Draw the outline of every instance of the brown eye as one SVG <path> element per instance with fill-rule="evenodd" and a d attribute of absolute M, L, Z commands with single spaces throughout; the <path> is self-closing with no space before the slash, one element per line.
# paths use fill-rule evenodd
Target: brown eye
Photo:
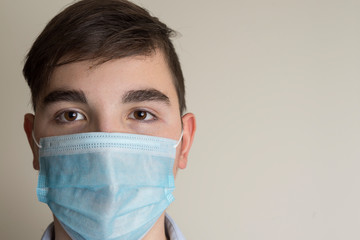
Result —
<path fill-rule="evenodd" d="M 61 113 L 56 117 L 56 121 L 60 123 L 67 123 L 74 122 L 80 120 L 84 120 L 85 118 L 85 116 L 81 113 L 77 111 L 68 110 L 70 111 L 65 111 Z"/>
<path fill-rule="evenodd" d="M 130 119 L 139 120 L 137 121 L 142 121 L 146 122 L 147 121 L 156 120 L 156 116 L 155 116 L 151 113 L 147 111 L 143 110 L 136 110 L 132 112 L 131 113 L 129 116 Z"/>
<path fill-rule="evenodd" d="M 69 111 L 69 112 L 64 113 L 64 118 L 68 121 L 73 121 L 77 119 L 78 113 L 73 111 Z"/>
<path fill-rule="evenodd" d="M 138 120 L 142 120 L 146 119 L 147 115 L 147 112 L 143 111 L 135 111 L 134 114 L 134 118 Z"/>

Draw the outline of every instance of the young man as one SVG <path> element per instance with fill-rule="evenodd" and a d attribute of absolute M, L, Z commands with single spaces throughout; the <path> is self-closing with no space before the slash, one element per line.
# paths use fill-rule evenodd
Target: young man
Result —
<path fill-rule="evenodd" d="M 184 81 L 179 61 L 169 37 L 174 32 L 143 9 L 125 0 L 84 0 L 71 5 L 51 20 L 35 42 L 28 54 L 23 72 L 31 90 L 34 114 L 25 114 L 24 127 L 33 155 L 33 167 L 40 172 L 37 193 L 39 200 L 48 204 L 54 215 L 54 221 L 45 232 L 42 239 L 114 239 L 184 239 L 174 222 L 164 211 L 173 199 L 174 181 L 178 168 L 184 169 L 195 132 L 195 119 L 192 113 L 185 114 Z"/>

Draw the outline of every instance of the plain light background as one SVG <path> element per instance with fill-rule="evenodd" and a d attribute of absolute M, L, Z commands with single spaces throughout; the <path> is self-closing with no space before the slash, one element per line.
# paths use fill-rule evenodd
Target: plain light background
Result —
<path fill-rule="evenodd" d="M 360 115 L 359 111 L 360 95 L 360 1 L 342 0 L 229 0 L 223 1 L 201 0 L 136 0 L 182 35 L 174 39 L 186 79 L 188 110 L 195 113 L 197 117 L 198 129 L 187 169 L 181 172 L 177 178 L 175 195 L 176 199 L 168 210 L 189 240 L 195 239 L 310 240 L 360 239 L 360 176 L 359 172 Z M 20 1 L 0 0 L 1 57 L 0 86 L 1 132 L 0 145 L 1 162 L 0 171 L 0 239 L 39 239 L 51 220 L 51 215 L 46 205 L 37 201 L 36 193 L 37 173 L 32 168 L 32 156 L 22 129 L 23 115 L 31 111 L 29 91 L 21 73 L 24 58 L 32 43 L 48 21 L 72 1 L 66 0 L 49 1 L 45 0 Z"/>

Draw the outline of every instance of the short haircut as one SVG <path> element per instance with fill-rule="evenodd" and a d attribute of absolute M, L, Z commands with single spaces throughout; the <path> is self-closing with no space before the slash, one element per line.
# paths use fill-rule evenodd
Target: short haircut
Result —
<path fill-rule="evenodd" d="M 23 74 L 31 90 L 33 108 L 36 112 L 36 103 L 48 84 L 54 69 L 58 66 L 74 62 L 86 60 L 94 60 L 98 65 L 110 60 L 139 55 L 150 56 L 157 50 L 161 50 L 172 74 L 173 81 L 178 97 L 180 112 L 181 116 L 186 108 L 184 79 L 178 57 L 170 38 L 176 34 L 157 18 L 150 15 L 148 11 L 126 0 L 82 0 L 68 7 L 52 19 L 35 41 L 27 56 L 23 70 Z"/>

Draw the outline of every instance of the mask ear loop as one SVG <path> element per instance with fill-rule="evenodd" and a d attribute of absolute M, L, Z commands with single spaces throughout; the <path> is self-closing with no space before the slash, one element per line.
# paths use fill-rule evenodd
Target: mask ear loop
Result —
<path fill-rule="evenodd" d="M 181 141 L 182 141 L 183 133 L 183 129 L 182 129 L 180 137 L 178 141 L 174 146 L 174 148 L 177 148 Z"/>
<path fill-rule="evenodd" d="M 42 147 L 36 140 L 34 135 L 34 131 L 32 129 L 32 137 L 35 143 L 38 148 L 42 148 Z"/>

